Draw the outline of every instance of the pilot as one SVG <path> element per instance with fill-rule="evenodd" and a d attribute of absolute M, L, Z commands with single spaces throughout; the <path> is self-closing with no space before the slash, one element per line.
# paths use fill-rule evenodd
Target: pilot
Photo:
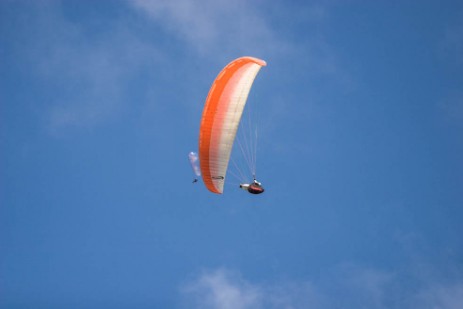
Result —
<path fill-rule="evenodd" d="M 247 191 L 252 194 L 260 194 L 264 192 L 264 188 L 262 187 L 261 183 L 254 179 L 253 183 L 249 184 L 240 184 L 240 188 Z"/>

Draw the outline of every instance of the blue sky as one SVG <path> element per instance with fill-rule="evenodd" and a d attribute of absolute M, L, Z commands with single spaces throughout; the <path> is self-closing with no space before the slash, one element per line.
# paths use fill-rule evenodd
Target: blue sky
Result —
<path fill-rule="evenodd" d="M 0 308 L 385 308 L 459 308 L 463 302 L 463 92 L 463 4 L 459 1 L 187 1 L 5 1 L 0 3 Z M 261 121 L 259 143 L 258 174 L 267 192 L 256 197 L 229 185 L 222 196 L 209 193 L 201 183 L 191 185 L 192 174 L 187 155 L 196 149 L 200 118 L 209 87 L 222 66 L 244 54 L 268 61 L 256 80 L 247 104 L 259 104 Z"/>

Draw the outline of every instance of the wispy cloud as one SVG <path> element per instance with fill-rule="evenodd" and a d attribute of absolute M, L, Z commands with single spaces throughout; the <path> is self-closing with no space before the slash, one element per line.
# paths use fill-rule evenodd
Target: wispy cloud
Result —
<path fill-rule="evenodd" d="M 144 65 L 151 65 L 163 56 L 153 45 L 148 44 L 122 23 L 116 20 L 106 21 L 108 24 L 96 24 L 90 20 L 73 21 L 64 12 L 60 2 L 46 2 L 41 4 L 24 6 L 22 14 L 30 17 L 26 20 L 18 17 L 17 30 L 22 45 L 18 47 L 18 57 L 22 57 L 28 67 L 28 72 L 42 87 L 42 96 L 37 98 L 36 106 L 41 105 L 42 116 L 49 131 L 55 134 L 68 127 L 91 127 L 116 117 L 127 107 L 130 81 L 142 70 Z"/>
<path fill-rule="evenodd" d="M 443 33 L 438 49 L 440 57 L 447 69 L 449 76 L 461 76 L 463 67 L 463 11 L 460 11 L 459 14 L 461 18 L 447 27 Z M 460 85 L 453 85 L 450 83 L 448 87 L 450 89 L 448 94 L 438 102 L 438 105 L 444 113 L 447 120 L 461 126 L 463 122 L 463 93 Z"/>
<path fill-rule="evenodd" d="M 441 100 L 438 105 L 443 112 L 446 119 L 452 123 L 461 126 L 463 122 L 463 92 L 457 91 L 446 98 Z"/>
<path fill-rule="evenodd" d="M 387 271 L 350 264 L 342 264 L 334 267 L 320 278 L 302 282 L 256 283 L 246 279 L 240 272 L 222 268 L 204 271 L 181 287 L 183 307 L 194 308 L 225 309 L 230 308 L 244 309 L 249 308 L 306 308 L 317 309 L 358 308 L 380 309 L 393 308 L 455 309 L 460 307 L 463 302 L 463 283 L 457 281 L 444 283 L 436 278 L 430 278 L 424 279 L 412 274 L 415 270 L 408 272 Z M 429 272 L 435 270 L 433 266 L 427 265 Z M 419 267 L 423 271 L 423 264 Z"/>
<path fill-rule="evenodd" d="M 457 284 L 441 285 L 434 285 L 418 293 L 415 298 L 416 308 L 431 309 L 458 309 L 462 307 L 463 301 L 463 283 L 455 283 Z"/>
<path fill-rule="evenodd" d="M 234 308 L 238 309 L 251 308 L 262 308 L 263 295 L 261 288 L 246 281 L 238 274 L 225 269 L 217 269 L 219 270 L 205 272 L 193 281 L 188 283 L 183 289 L 183 292 L 187 294 L 189 301 L 193 302 L 197 308 Z"/>
<path fill-rule="evenodd" d="M 252 309 L 267 308 L 311 308 L 311 304 L 315 304 L 317 300 L 310 284 L 304 284 L 296 285 L 291 283 L 287 283 L 278 285 L 255 284 L 247 280 L 238 272 L 223 268 L 205 271 L 184 285 L 181 290 L 185 307 L 192 308 L 226 309 L 230 308 L 239 309 L 254 308 Z"/>
<path fill-rule="evenodd" d="M 460 66 L 463 65 L 463 22 L 461 22 L 463 16 L 463 12 L 460 12 L 460 19 L 458 22 L 447 27 L 443 35 L 442 41 L 440 43 L 440 50 L 442 54 L 444 59 L 452 66 L 456 64 Z"/>
<path fill-rule="evenodd" d="M 211 55 L 217 53 L 266 53 L 287 47 L 284 41 L 277 35 L 270 25 L 270 21 L 262 16 L 258 5 L 253 1 L 237 0 L 239 1 L 215 0 L 198 1 L 190 0 L 179 0 L 175 1 L 163 0 L 135 0 L 134 4 L 137 8 L 145 12 L 152 18 L 161 24 L 165 30 L 188 42 L 198 52 L 203 55 Z"/>

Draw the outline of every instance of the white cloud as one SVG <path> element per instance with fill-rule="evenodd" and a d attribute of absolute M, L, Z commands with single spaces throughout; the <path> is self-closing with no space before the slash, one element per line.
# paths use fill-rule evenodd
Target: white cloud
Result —
<path fill-rule="evenodd" d="M 255 284 L 244 279 L 240 273 L 222 268 L 214 270 L 205 271 L 182 287 L 182 294 L 185 308 L 233 309 L 242 309 L 251 308 L 255 309 L 264 308 L 284 308 L 288 309 L 297 308 L 311 308 L 311 304 L 315 304 L 316 299 L 311 286 L 308 284 L 303 284 L 297 285 L 288 283 L 276 286 L 261 284 Z"/>
<path fill-rule="evenodd" d="M 195 48 L 200 54 L 209 55 L 219 52 L 228 54 L 243 53 L 263 53 L 267 54 L 271 51 L 275 51 L 287 47 L 283 40 L 276 36 L 269 23 L 260 13 L 260 9 L 252 1 L 236 0 L 238 1 L 216 0 L 195 1 L 191 0 L 137 0 L 132 3 L 139 9 L 145 12 L 152 18 L 159 23 L 168 31 L 175 34 L 180 38 L 185 40 Z"/>
<path fill-rule="evenodd" d="M 193 281 L 188 283 L 182 290 L 188 297 L 189 301 L 193 302 L 197 308 L 219 308 L 223 309 L 230 308 L 242 309 L 247 308 L 260 308 L 262 305 L 262 292 L 260 288 L 249 283 L 242 278 L 239 274 L 223 269 L 203 273 Z"/>
<path fill-rule="evenodd" d="M 400 272 L 386 271 L 372 268 L 356 266 L 351 264 L 338 265 L 326 272 L 320 278 L 301 282 L 256 283 L 244 278 L 240 272 L 222 268 L 205 271 L 190 280 L 181 288 L 183 307 L 188 308 L 199 308 L 220 309 L 235 308 L 239 309 L 254 308 L 277 308 L 296 309 L 300 308 L 321 309 L 340 309 L 357 308 L 380 309 L 393 308 L 454 309 L 460 308 L 463 303 L 463 285 L 461 281 L 443 283 L 437 276 L 423 278 L 413 266 Z M 437 272 L 435 267 L 430 265 L 418 267 L 423 272 L 423 267 L 427 269 L 427 273 Z"/>

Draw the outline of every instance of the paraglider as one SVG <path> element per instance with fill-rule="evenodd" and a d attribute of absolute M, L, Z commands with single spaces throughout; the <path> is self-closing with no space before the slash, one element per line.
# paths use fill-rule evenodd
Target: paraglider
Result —
<path fill-rule="evenodd" d="M 189 160 L 192 167 L 193 171 L 195 175 L 195 179 L 194 177 L 193 182 L 194 183 L 198 182 L 198 178 L 200 177 L 201 173 L 198 160 L 198 157 L 197 153 L 193 152 L 190 152 L 189 155 Z"/>
<path fill-rule="evenodd" d="M 202 179 L 207 189 L 213 193 L 222 194 L 223 190 L 232 149 L 243 111 L 251 88 L 255 78 L 261 68 L 266 65 L 266 62 L 260 59 L 251 57 L 243 57 L 235 60 L 228 64 L 219 74 L 213 83 L 208 94 L 205 104 L 200 125 L 199 142 L 199 153 L 200 171 L 202 175 Z M 254 182 L 250 184 L 241 184 L 240 187 L 255 195 L 264 192 L 262 185 L 255 180 L 254 174 Z"/>

